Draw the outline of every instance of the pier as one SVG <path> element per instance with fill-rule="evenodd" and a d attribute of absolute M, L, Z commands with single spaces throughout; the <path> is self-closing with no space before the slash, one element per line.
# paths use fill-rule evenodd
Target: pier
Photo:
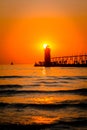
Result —
<path fill-rule="evenodd" d="M 70 64 L 73 65 L 73 64 L 77 65 L 75 64 L 82 64 L 80 65 L 85 64 L 87 64 L 87 55 L 76 55 L 72 56 L 67 56 L 55 57 L 51 58 L 52 63 L 61 64 L 68 64 L 66 65 Z"/>
<path fill-rule="evenodd" d="M 75 55 L 67 56 L 53 57 L 51 59 L 51 53 L 50 55 L 51 50 L 50 50 L 49 46 L 47 46 L 44 51 L 44 61 L 39 61 L 39 62 L 34 64 L 34 66 L 38 66 L 36 67 L 40 66 L 43 67 L 41 66 L 50 67 L 87 67 L 87 55 L 86 54 L 82 55 Z"/>

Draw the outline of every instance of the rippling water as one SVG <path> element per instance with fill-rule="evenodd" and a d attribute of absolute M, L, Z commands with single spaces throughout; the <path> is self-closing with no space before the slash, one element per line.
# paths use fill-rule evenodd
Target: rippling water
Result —
<path fill-rule="evenodd" d="M 35 67 L 28 65 L 1 65 L 0 68 L 0 129 L 15 129 L 19 127 L 22 129 L 33 129 L 37 130 L 41 129 L 48 130 L 87 130 L 87 68 L 70 68 L 52 67 L 54 68 Z"/>

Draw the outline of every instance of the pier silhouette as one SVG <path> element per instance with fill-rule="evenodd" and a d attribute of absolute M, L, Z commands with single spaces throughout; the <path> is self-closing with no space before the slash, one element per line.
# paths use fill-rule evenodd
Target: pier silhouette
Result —
<path fill-rule="evenodd" d="M 49 46 L 47 46 L 44 51 L 44 61 L 39 61 L 39 62 L 34 64 L 34 66 L 41 67 L 43 66 L 48 67 L 87 67 L 87 55 L 86 54 L 82 55 L 76 55 L 68 56 L 54 57 L 51 58 L 51 48 L 50 50 Z"/>

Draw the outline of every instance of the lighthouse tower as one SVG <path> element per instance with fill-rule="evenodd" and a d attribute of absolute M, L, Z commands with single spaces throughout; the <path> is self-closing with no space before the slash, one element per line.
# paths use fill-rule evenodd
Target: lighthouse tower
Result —
<path fill-rule="evenodd" d="M 50 50 L 49 46 L 47 45 L 44 52 L 44 62 L 46 67 L 49 67 L 51 65 L 51 61 Z"/>

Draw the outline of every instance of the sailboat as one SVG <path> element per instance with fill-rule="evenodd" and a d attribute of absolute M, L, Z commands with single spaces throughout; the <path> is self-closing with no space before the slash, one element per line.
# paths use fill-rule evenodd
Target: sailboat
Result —
<path fill-rule="evenodd" d="M 12 62 L 9 64 L 14 65 L 14 63 Z"/>

